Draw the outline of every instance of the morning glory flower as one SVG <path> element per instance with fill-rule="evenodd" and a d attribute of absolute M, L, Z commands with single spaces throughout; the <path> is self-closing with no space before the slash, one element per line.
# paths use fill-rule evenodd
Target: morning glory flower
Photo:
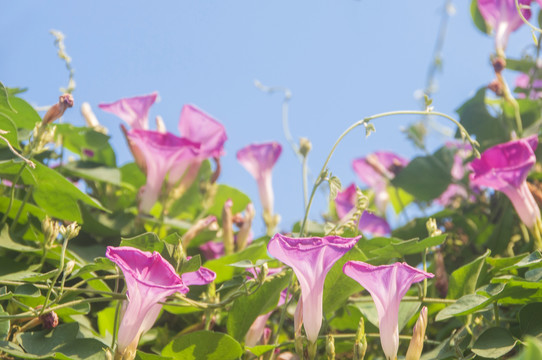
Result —
<path fill-rule="evenodd" d="M 401 300 L 413 283 L 419 282 L 427 278 L 432 278 L 434 275 L 415 268 L 405 263 L 396 263 L 389 265 L 374 266 L 363 262 L 355 261 L 348 261 L 343 268 L 343 272 L 348 276 L 360 283 L 371 295 L 376 306 L 378 314 L 381 344 L 387 360 L 396 360 L 399 343 L 398 318 L 399 307 Z"/>
<path fill-rule="evenodd" d="M 365 210 L 361 216 L 358 225 L 358 229 L 365 234 L 367 233 L 376 236 L 383 236 L 391 234 L 391 228 L 385 219 Z M 337 215 L 341 220 L 345 219 L 354 208 L 357 200 L 356 189 L 355 185 L 352 184 L 343 191 L 339 191 L 335 199 L 335 206 Z"/>
<path fill-rule="evenodd" d="M 494 146 L 484 151 L 479 159 L 473 160 L 469 165 L 472 172 L 469 177 L 471 185 L 488 187 L 504 193 L 511 201 L 522 222 L 528 227 L 533 229 L 538 219 L 540 219 L 540 211 L 536 202 L 527 185 L 526 180 L 528 173 L 537 160 L 534 151 L 538 144 L 538 139 L 537 134 L 529 137 L 512 141 Z"/>
<path fill-rule="evenodd" d="M 529 75 L 523 73 L 518 76 L 515 81 L 515 86 L 519 89 L 524 91 L 517 94 L 517 98 L 525 98 L 526 96 L 525 92 L 529 90 L 531 79 Z M 540 90 L 542 87 L 542 79 L 534 79 L 532 84 L 532 88 L 530 90 L 528 94 L 529 99 L 533 99 L 533 100 L 537 99 L 542 98 L 542 93 Z"/>
<path fill-rule="evenodd" d="M 176 292 L 187 293 L 189 289 L 170 264 L 157 252 L 151 253 L 130 247 L 114 247 L 108 246 L 106 253 L 106 257 L 115 263 L 121 270 L 125 278 L 127 290 L 127 300 L 123 305 L 123 313 L 118 332 L 118 343 L 116 353 L 123 359 L 133 359 L 136 354 L 137 345 L 141 335 L 152 327 L 158 316 L 162 307 L 161 303 L 169 296 Z"/>
<path fill-rule="evenodd" d="M 363 182 L 373 189 L 375 196 L 375 203 L 378 210 L 384 214 L 389 198 L 387 190 L 388 181 L 394 178 L 397 173 L 408 164 L 407 160 L 391 152 L 385 151 L 379 151 L 362 158 L 353 160 L 353 168 L 355 172 Z"/>
<path fill-rule="evenodd" d="M 523 23 L 523 22 L 516 8 L 515 0 L 478 0 L 478 8 L 487 25 L 489 25 L 495 32 L 495 40 L 496 50 L 498 54 L 503 55 L 507 45 L 508 39 L 511 33 L 519 28 Z M 530 9 L 521 9 L 523 16 L 528 20 L 531 15 Z M 531 0 L 518 0 L 519 5 L 530 5 Z"/>
<path fill-rule="evenodd" d="M 128 123 L 132 129 L 140 129 L 145 130 L 149 129 L 149 109 L 156 100 L 158 94 L 156 91 L 151 94 L 121 99 L 109 104 L 99 104 L 98 107 L 103 110 L 112 113 Z"/>
<path fill-rule="evenodd" d="M 181 180 L 192 160 L 197 156 L 199 149 L 199 144 L 184 138 L 180 138 L 170 133 L 162 133 L 155 131 L 134 129 L 126 132 L 127 139 L 136 159 L 136 161 L 146 173 L 147 180 L 146 184 L 140 191 L 140 210 L 149 212 L 158 199 L 164 182 L 167 178 L 167 185 L 168 189 L 172 189 Z"/>
<path fill-rule="evenodd" d="M 192 160 L 187 173 L 182 180 L 180 185 L 183 189 L 187 189 L 191 185 L 195 179 L 202 163 L 205 159 L 213 158 L 217 159 L 224 155 L 224 144 L 227 138 L 224 126 L 217 121 L 212 117 L 193 105 L 185 105 L 182 109 L 178 125 L 180 133 L 183 137 L 200 144 L 200 150 L 197 156 Z"/>
<path fill-rule="evenodd" d="M 267 142 L 269 143 L 254 144 L 248 145 L 237 152 L 237 159 L 246 170 L 256 179 L 261 203 L 264 210 L 264 214 L 273 215 L 274 196 L 272 186 L 272 170 L 282 151 L 282 146 L 276 142 Z"/>
<path fill-rule="evenodd" d="M 302 308 L 302 317 L 307 339 L 312 343 L 316 342 L 322 322 L 322 300 L 325 277 L 334 264 L 357 243 L 361 236 L 354 238 L 345 238 L 334 236 L 303 238 L 291 238 L 277 233 L 270 241 L 268 245 L 268 252 L 274 257 L 292 268 L 301 286 L 301 297 L 297 306 Z"/>

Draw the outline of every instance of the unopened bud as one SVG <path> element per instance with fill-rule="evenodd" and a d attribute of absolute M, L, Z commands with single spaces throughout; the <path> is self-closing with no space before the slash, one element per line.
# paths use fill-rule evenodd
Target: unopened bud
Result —
<path fill-rule="evenodd" d="M 113 360 L 113 356 L 110 349 L 106 348 L 108 349 L 103 350 L 105 351 L 105 359 L 108 360 Z"/>
<path fill-rule="evenodd" d="M 252 222 L 255 216 L 255 209 L 253 204 L 249 203 L 245 210 L 245 215 L 241 226 L 237 234 L 237 250 L 240 251 L 246 248 L 247 245 L 251 236 L 251 232 Z"/>
<path fill-rule="evenodd" d="M 59 102 L 51 107 L 47 112 L 43 118 L 42 123 L 44 124 L 48 124 L 60 118 L 64 113 L 67 108 L 71 108 L 74 104 L 74 100 L 71 94 L 66 93 L 59 97 Z"/>
<path fill-rule="evenodd" d="M 222 226 L 223 236 L 224 250 L 226 255 L 232 254 L 234 251 L 234 241 L 233 228 L 232 217 L 233 217 L 231 209 L 233 203 L 231 199 L 228 199 L 224 204 L 222 215 Z"/>
<path fill-rule="evenodd" d="M 73 270 L 75 265 L 75 261 L 73 260 L 69 260 L 71 261 L 68 261 L 65 267 L 64 272 L 64 276 L 68 276 Z"/>
<path fill-rule="evenodd" d="M 159 133 L 166 133 L 167 131 L 167 129 L 162 117 L 158 115 L 155 120 L 156 122 L 156 128 Z"/>
<path fill-rule="evenodd" d="M 311 150 L 312 148 L 312 144 L 309 139 L 302 137 L 299 141 L 299 151 L 305 158 Z"/>
<path fill-rule="evenodd" d="M 426 223 L 426 226 L 428 233 L 430 237 L 437 236 L 442 234 L 442 231 L 438 228 L 436 220 L 437 219 L 431 218 L 430 217 Z"/>
<path fill-rule="evenodd" d="M 499 79 L 494 79 L 487 87 L 489 88 L 488 89 L 495 93 L 497 96 L 502 97 L 504 94 L 504 87 L 502 83 Z"/>
<path fill-rule="evenodd" d="M 498 74 L 502 72 L 502 71 L 506 66 L 506 59 L 502 57 L 494 57 L 496 58 L 492 59 L 492 63 L 495 73 Z"/>
<path fill-rule="evenodd" d="M 61 226 L 60 228 L 60 232 L 64 238 L 66 240 L 70 240 L 78 236 L 81 227 L 75 222 L 70 223 L 67 227 Z"/>
<path fill-rule="evenodd" d="M 406 360 L 419 360 L 423 349 L 424 338 L 427 325 L 427 307 L 424 306 L 421 311 L 418 319 L 414 327 L 413 333 L 405 359 Z"/>
<path fill-rule="evenodd" d="M 92 128 L 96 127 L 100 125 L 99 122 L 94 114 L 90 105 L 88 102 L 84 102 L 81 106 L 80 111 L 83 116 L 88 127 Z"/>
<path fill-rule="evenodd" d="M 309 343 L 308 346 L 308 358 L 309 360 L 313 360 L 316 359 L 317 349 L 317 343 L 316 341 L 313 343 Z"/>
<path fill-rule="evenodd" d="M 328 360 L 334 360 L 335 358 L 335 350 L 334 339 L 332 335 L 330 333 L 327 337 L 326 342 L 326 353 Z"/>
<path fill-rule="evenodd" d="M 197 221 L 184 235 L 182 239 L 183 248 L 186 249 L 191 241 L 193 239 L 199 234 L 203 231 L 208 228 L 214 223 L 216 223 L 216 216 L 208 216 L 204 218 Z"/>
<path fill-rule="evenodd" d="M 367 349 L 367 344 L 365 332 L 364 320 L 361 316 L 356 335 L 353 352 L 353 360 L 363 360 Z"/>
<path fill-rule="evenodd" d="M 59 234 L 61 227 L 57 221 L 53 220 L 47 216 L 46 216 L 42 222 L 42 230 L 44 234 L 44 247 L 48 248 L 52 247 Z"/>
<path fill-rule="evenodd" d="M 59 323 L 59 319 L 57 314 L 53 311 L 49 312 L 41 315 L 39 318 L 42 323 L 43 327 L 46 329 L 50 329 L 55 328 L 57 327 Z"/>
<path fill-rule="evenodd" d="M 261 267 L 261 268 L 257 275 L 258 275 L 258 279 L 260 283 L 263 283 L 269 272 L 268 266 L 267 263 L 264 263 Z"/>

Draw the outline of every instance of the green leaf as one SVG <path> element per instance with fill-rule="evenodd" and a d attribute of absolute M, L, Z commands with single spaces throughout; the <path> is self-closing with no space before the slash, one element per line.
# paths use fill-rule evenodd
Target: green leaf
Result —
<path fill-rule="evenodd" d="M 435 319 L 436 321 L 440 321 L 448 319 L 454 316 L 466 315 L 473 312 L 481 309 L 485 307 L 488 298 L 484 296 L 475 294 L 469 294 L 460 298 L 454 303 L 444 309 L 438 313 Z"/>
<path fill-rule="evenodd" d="M 474 293 L 481 270 L 486 260 L 490 253 L 489 249 L 486 253 L 469 263 L 454 271 L 449 278 L 449 288 L 447 296 L 448 299 L 457 299 L 465 295 Z"/>
<path fill-rule="evenodd" d="M 12 111 L 14 110 L 11 105 L 9 99 L 9 95 L 7 89 L 3 84 L 4 83 L 0 82 L 0 106 L 1 106 L 5 107 Z"/>
<path fill-rule="evenodd" d="M 403 257 L 407 255 L 423 252 L 425 249 L 440 245 L 445 241 L 447 235 L 445 234 L 433 237 L 429 237 L 420 241 L 416 239 L 404 241 L 393 239 L 390 244 L 376 249 L 369 252 L 370 255 L 378 256 L 378 260 L 384 260 Z"/>
<path fill-rule="evenodd" d="M 528 337 L 525 342 L 525 347 L 521 354 L 517 357 L 512 358 L 515 360 L 537 360 L 542 359 L 542 341 L 536 338 Z"/>
<path fill-rule="evenodd" d="M 215 281 L 217 284 L 224 281 L 229 280 L 236 274 L 241 272 L 241 269 L 229 265 L 244 260 L 250 260 L 254 262 L 260 259 L 269 259 L 265 242 L 261 242 L 255 242 L 242 251 L 216 259 L 211 260 L 204 263 L 204 267 L 208 268 L 216 273 L 217 277 Z"/>
<path fill-rule="evenodd" d="M 532 58 L 526 57 L 527 58 L 519 59 L 515 59 L 507 58 L 506 61 L 506 68 L 512 70 L 520 72 L 527 73 L 536 67 L 536 63 L 534 62 Z"/>
<path fill-rule="evenodd" d="M 0 248 L 4 248 L 20 252 L 39 252 L 43 249 L 24 245 L 14 241 L 11 237 L 9 231 L 9 227 L 6 223 L 2 229 L 0 233 Z"/>
<path fill-rule="evenodd" d="M 476 27 L 482 32 L 486 34 L 489 34 L 491 30 L 487 25 L 485 21 L 478 8 L 478 1 L 476 0 L 471 0 L 470 7 L 470 11 L 471 17 Z"/>
<path fill-rule="evenodd" d="M 480 150 L 482 151 L 494 145 L 510 140 L 510 133 L 511 129 L 500 119 L 493 117 L 488 111 L 486 107 L 485 98 L 486 87 L 482 87 L 477 92 L 474 97 L 465 102 L 460 108 L 456 110 L 460 118 L 460 122 L 465 128 L 470 135 L 475 135 L 477 140 L 480 144 Z M 460 137 L 459 130 L 455 137 Z"/>
<path fill-rule="evenodd" d="M 415 200 L 415 197 L 401 188 L 391 186 L 387 188 L 387 192 L 389 196 L 390 201 L 395 212 L 397 214 L 401 213 L 405 207 Z"/>
<path fill-rule="evenodd" d="M 249 296 L 245 296 L 237 298 L 228 314 L 227 324 L 228 334 L 238 341 L 243 342 L 244 338 L 250 327 L 258 316 L 273 310 L 276 307 L 279 300 L 281 291 L 287 286 L 290 277 L 284 274 L 273 277 L 270 281 L 266 281 L 259 289 Z"/>
<path fill-rule="evenodd" d="M 83 157 L 86 157 L 85 150 L 90 150 L 94 153 L 91 160 L 112 167 L 116 167 L 116 161 L 115 154 L 109 142 L 110 136 L 104 134 L 88 127 L 77 127 L 70 124 L 56 124 L 56 134 L 58 137 L 62 137 L 63 146 L 72 152 Z"/>
<path fill-rule="evenodd" d="M 340 180 L 337 176 L 331 176 L 328 181 L 329 185 L 329 201 L 333 201 L 336 197 L 338 192 L 341 190 L 342 186 Z"/>
<path fill-rule="evenodd" d="M 135 360 L 164 360 L 173 359 L 170 357 L 165 357 L 161 355 L 159 355 L 144 353 L 138 350 L 136 356 Z"/>
<path fill-rule="evenodd" d="M 249 197 L 239 190 L 224 184 L 219 184 L 217 190 L 214 200 L 213 204 L 208 211 L 209 214 L 214 215 L 220 220 L 222 216 L 222 210 L 225 202 L 230 198 L 233 202 L 232 209 L 231 207 L 232 215 L 243 211 L 250 202 L 251 202 Z"/>
<path fill-rule="evenodd" d="M 214 360 L 232 360 L 237 359 L 243 355 L 243 349 L 240 344 L 227 334 L 211 332 L 212 331 L 198 331 L 179 337 L 168 344 L 162 351 L 162 356 L 168 356 L 174 359 L 185 360 L 197 360 L 201 359 Z"/>
<path fill-rule="evenodd" d="M 97 313 L 97 319 L 98 329 L 101 336 L 105 338 L 107 335 L 111 336 L 114 332 L 114 323 L 115 319 L 116 307 L 107 307 Z"/>
<path fill-rule="evenodd" d="M 106 166 L 102 164 L 89 161 L 74 161 L 66 164 L 62 167 L 62 171 L 64 171 L 71 175 L 87 180 L 107 183 L 118 186 L 121 186 L 135 192 L 137 189 L 130 185 L 121 181 L 121 173 L 118 168 Z"/>
<path fill-rule="evenodd" d="M 345 276 L 342 270 L 345 263 L 352 260 L 361 261 L 366 261 L 367 257 L 361 250 L 359 246 L 356 245 L 351 249 L 341 258 L 337 261 L 328 273 L 324 282 L 323 299 L 323 308 L 324 314 L 329 317 L 338 309 L 343 306 L 349 297 L 353 294 L 361 291 L 362 287 L 354 280 L 347 276 Z"/>
<path fill-rule="evenodd" d="M 276 346 L 274 345 L 259 345 L 251 347 L 246 347 L 246 350 L 250 351 L 253 354 L 258 357 L 276 348 Z"/>
<path fill-rule="evenodd" d="M 513 265 L 503 269 L 504 270 L 509 270 L 516 269 L 524 267 L 530 267 L 536 265 L 537 265 L 542 262 L 542 255 L 539 250 L 537 250 L 532 253 L 526 256 L 518 262 Z"/>
<path fill-rule="evenodd" d="M 5 320 L 0 320 L 0 339 L 4 339 L 8 337 L 10 329 L 10 320 L 8 319 L 3 319 Z M 4 316 L 9 315 L 8 313 L 4 312 L 3 308 L 4 307 L 0 306 L 0 316 Z M 1 294 L 0 297 L 1 299 Z"/>
<path fill-rule="evenodd" d="M 32 204 L 26 203 L 23 209 L 19 218 L 19 223 L 26 223 L 28 220 L 28 214 L 30 214 L 41 220 L 46 216 L 46 213 L 40 208 Z M 13 199 L 12 206 L 8 216 L 12 219 L 14 219 L 19 210 L 20 206 L 22 205 L 22 201 L 18 199 Z M 0 212 L 4 214 L 7 209 L 10 201 L 10 198 L 4 196 L 0 198 Z"/>
<path fill-rule="evenodd" d="M 201 257 L 199 254 L 190 258 L 190 260 L 184 261 L 182 265 L 179 272 L 180 274 L 187 273 L 197 271 L 201 266 Z"/>
<path fill-rule="evenodd" d="M 13 295 L 17 297 L 31 297 L 35 298 L 41 296 L 41 292 L 38 288 L 31 284 L 24 284 L 19 286 L 14 290 L 14 291 Z"/>
<path fill-rule="evenodd" d="M 423 201 L 429 201 L 434 199 L 441 195 L 448 187 L 452 181 L 451 170 L 453 163 L 453 151 L 443 146 L 433 155 L 417 157 L 412 160 L 408 165 L 399 172 L 391 182 L 395 186 L 399 187 L 411 194 L 417 199 Z"/>
<path fill-rule="evenodd" d="M 7 117 L 1 114 L 0 115 L 0 129 L 8 132 L 5 134 L 0 134 L 3 137 L 10 143 L 14 149 L 20 149 L 18 137 L 17 129 L 14 123 Z M 0 147 L 8 146 L 4 141 L 0 139 Z"/>
<path fill-rule="evenodd" d="M 539 336 L 542 335 L 542 303 L 532 303 L 528 304 L 521 309 L 519 313 L 519 320 L 521 331 L 523 335 Z"/>
<path fill-rule="evenodd" d="M 79 323 L 63 324 L 52 330 L 46 330 L 21 333 L 17 339 L 20 345 L 29 353 L 34 355 L 52 357 L 58 359 L 96 360 L 100 359 L 103 360 L 105 354 L 103 349 L 107 348 L 104 344 L 94 339 L 86 338 L 77 338 L 79 333 Z"/>
<path fill-rule="evenodd" d="M 0 107 L 0 114 L 1 114 L 7 117 L 14 123 L 17 128 L 22 128 L 26 129 L 31 130 L 35 127 L 36 123 L 38 123 L 42 120 L 40 116 L 33 107 L 24 100 L 17 97 L 13 96 L 9 98 L 12 109 Z"/>
<path fill-rule="evenodd" d="M 403 329 L 412 317 L 417 314 L 421 304 L 421 302 L 401 302 L 399 308 L 398 326 L 399 332 Z M 370 323 L 377 327 L 379 326 L 378 312 L 377 311 L 374 302 L 367 303 L 356 303 L 354 304 L 361 312 Z"/>
<path fill-rule="evenodd" d="M 122 238 L 120 246 L 128 246 L 136 248 L 145 251 L 153 252 L 156 251 L 160 253 L 164 249 L 164 244 L 155 233 L 149 232 L 130 238 Z"/>
<path fill-rule="evenodd" d="M 497 359 L 511 351 L 515 346 L 517 342 L 512 336 L 508 330 L 500 327 L 494 327 L 488 329 L 481 334 L 475 342 L 471 350 L 478 355 L 486 358 Z"/>

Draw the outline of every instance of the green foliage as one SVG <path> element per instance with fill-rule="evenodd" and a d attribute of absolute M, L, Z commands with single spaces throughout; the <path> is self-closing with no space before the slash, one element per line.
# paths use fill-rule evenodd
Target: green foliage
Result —
<path fill-rule="evenodd" d="M 200 331 L 181 336 L 169 343 L 162 351 L 162 355 L 173 359 L 196 360 L 200 359 L 219 360 L 233 360 L 239 358 L 243 353 L 243 349 L 239 343 L 230 336 L 226 334 L 207 331 Z"/>

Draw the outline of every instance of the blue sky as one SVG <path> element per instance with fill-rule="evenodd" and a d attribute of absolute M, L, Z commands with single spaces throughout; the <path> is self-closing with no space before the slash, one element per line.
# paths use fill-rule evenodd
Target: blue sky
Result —
<path fill-rule="evenodd" d="M 102 124 L 108 127 L 121 164 L 132 160 L 119 129 L 120 120 L 96 108 L 98 103 L 158 91 L 162 100 L 151 109 L 151 119 L 161 114 L 171 132 L 177 133 L 177 123 L 182 105 L 191 102 L 213 115 L 226 126 L 228 137 L 220 182 L 242 189 L 258 204 L 256 183 L 234 158 L 237 150 L 252 142 L 276 140 L 283 144 L 284 151 L 274 171 L 275 208 L 283 216 L 282 228 L 287 229 L 303 215 L 300 165 L 286 143 L 281 124 L 281 96 L 262 93 L 253 85 L 255 78 L 267 85 L 279 85 L 291 88 L 290 121 L 293 138 L 308 137 L 314 146 L 308 161 L 314 174 L 318 171 L 336 138 L 352 123 L 366 116 L 392 110 L 418 110 L 421 104 L 414 96 L 415 91 L 424 87 L 442 12 L 444 1 L 426 0 L 397 1 L 339 0 L 284 0 L 262 1 L 251 0 L 149 1 L 111 1 L 99 0 L 83 2 L 61 0 L 53 2 L 14 1 L 4 3 L 1 30 L 0 80 L 7 86 L 29 87 L 23 97 L 33 104 L 41 106 L 53 103 L 67 82 L 67 72 L 57 56 L 49 30 L 54 29 L 64 32 L 67 51 L 72 58 L 77 87 L 74 93 L 76 104 L 89 101 Z M 442 55 L 444 72 L 437 74 L 439 88 L 434 97 L 434 109 L 456 116 L 454 110 L 478 88 L 490 82 L 493 77 L 489 59 L 493 46 L 492 39 L 478 31 L 470 20 L 468 1 L 453 1 L 456 13 L 450 20 Z M 392 150 L 410 159 L 418 153 L 399 130 L 417 118 L 403 116 L 375 121 L 376 133 L 366 139 L 362 129 L 351 134 L 339 147 L 330 164 L 331 171 L 340 177 L 345 187 L 356 178 L 351 167 L 352 160 L 379 149 Z M 525 28 L 511 36 L 508 53 L 513 57 L 532 44 L 531 36 Z M 317 220 L 326 207 L 324 194 L 320 194 L 310 217 Z M 73 109 L 63 117 L 66 122 L 83 125 L 78 109 Z M 443 137 L 433 135 L 430 142 L 432 149 L 443 142 Z"/>

